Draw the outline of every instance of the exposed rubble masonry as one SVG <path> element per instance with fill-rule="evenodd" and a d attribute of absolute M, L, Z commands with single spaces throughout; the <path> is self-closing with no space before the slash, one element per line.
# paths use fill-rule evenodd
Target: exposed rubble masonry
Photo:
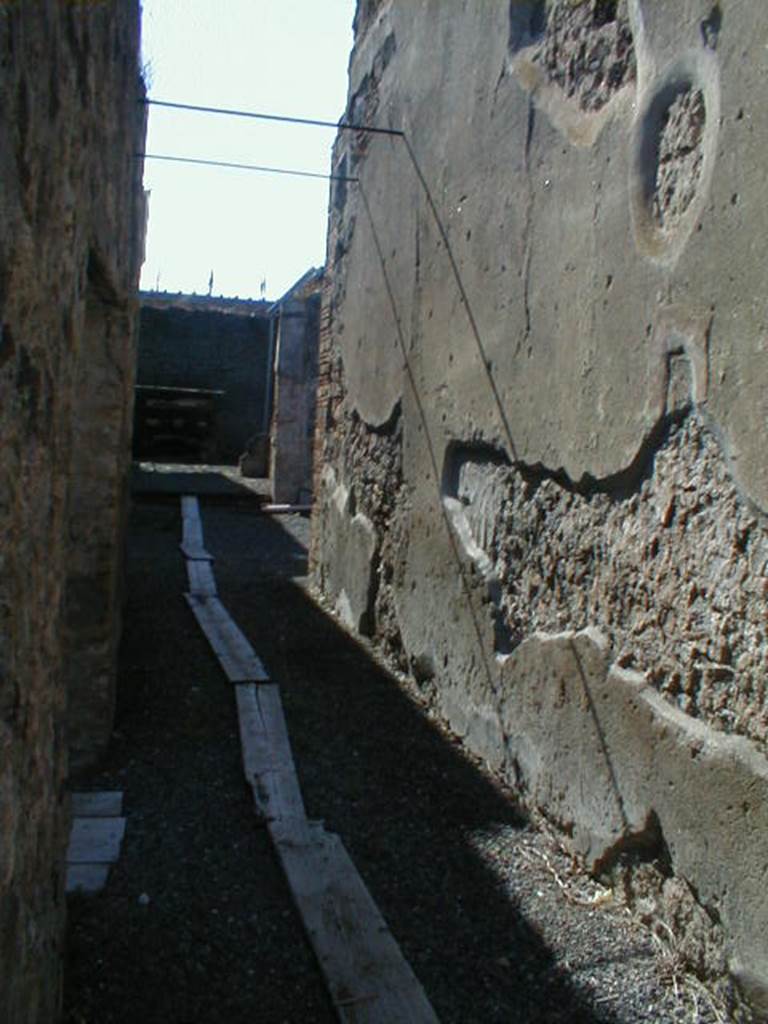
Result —
<path fill-rule="evenodd" d="M 768 953 L 765 944 L 768 779 L 767 734 L 768 463 L 764 453 L 766 327 L 762 252 L 768 224 L 760 183 L 768 126 L 757 68 L 766 15 L 755 5 L 686 4 L 679 10 L 641 0 L 524 0 L 509 4 L 360 4 L 347 111 L 404 132 L 405 139 L 339 135 L 332 160 L 360 180 L 332 191 L 321 336 L 316 511 L 312 556 L 315 580 L 351 628 L 369 634 L 396 666 L 413 674 L 434 706 L 469 745 L 559 825 L 594 871 L 620 876 L 641 907 L 673 926 L 700 976 L 734 978 L 757 1003 L 768 995 Z"/>

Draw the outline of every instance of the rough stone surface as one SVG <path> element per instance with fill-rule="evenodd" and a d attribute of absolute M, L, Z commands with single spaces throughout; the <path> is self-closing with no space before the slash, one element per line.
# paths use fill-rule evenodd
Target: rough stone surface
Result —
<path fill-rule="evenodd" d="M 276 318 L 276 344 L 274 362 L 274 386 L 270 435 L 270 474 L 273 497 L 276 502 L 301 503 L 311 499 L 313 486 L 313 447 L 317 392 L 319 313 L 323 276 L 311 270 L 279 303 Z"/>
<path fill-rule="evenodd" d="M 731 937 L 734 969 L 764 978 L 768 972 L 768 956 L 763 939 L 767 895 L 763 884 L 765 815 L 768 804 L 768 764 L 745 739 L 718 735 L 665 702 L 637 673 L 609 665 L 605 640 L 592 630 L 580 634 L 534 635 L 522 643 L 504 665 L 499 717 L 501 733 L 530 798 L 572 835 L 574 844 L 596 871 L 608 871 L 623 856 L 674 868 L 680 877 L 658 895 L 673 920 L 677 914 L 681 941 L 692 946 L 687 955 L 702 977 L 717 971 L 717 949 L 723 950 L 721 935 L 697 936 L 705 919 L 692 907 L 681 909 L 682 879 L 695 880 L 696 896 L 711 932 L 714 921 Z"/>
<path fill-rule="evenodd" d="M 122 542 L 128 499 L 128 483 L 135 360 L 134 311 L 111 285 L 104 269 L 91 261 L 89 266 L 81 344 L 75 383 L 75 414 L 72 426 L 68 503 L 68 536 L 69 552 L 65 593 L 65 668 L 68 700 L 67 731 L 71 763 L 89 762 L 105 749 L 112 731 L 115 702 L 115 668 L 120 631 L 123 563 Z"/>
<path fill-rule="evenodd" d="M 374 540 L 366 563 L 354 574 L 349 572 L 342 554 L 324 558 L 321 568 L 323 591 L 337 603 L 349 581 L 355 582 L 357 622 L 362 622 L 366 633 L 375 634 L 378 642 L 400 667 L 404 667 L 402 645 L 394 602 L 396 566 L 400 566 L 404 531 L 397 526 L 406 520 L 405 497 L 402 486 L 402 444 L 400 411 L 398 407 L 389 423 L 375 431 L 369 430 L 357 414 L 348 412 L 332 434 L 328 435 L 341 476 L 341 482 L 330 468 L 320 476 L 318 509 L 313 518 L 313 528 L 316 538 L 334 538 L 344 531 L 343 520 L 339 521 L 340 509 L 353 507 L 368 525 L 366 536 Z M 353 482 L 350 490 L 345 481 Z"/>
<path fill-rule="evenodd" d="M 64 893 L 63 857 L 68 825 L 65 793 L 67 696 L 62 653 L 77 648 L 76 619 L 91 605 L 91 552 L 100 566 L 114 565 L 122 455 L 114 449 L 127 412 L 111 403 L 124 403 L 133 379 L 118 380 L 131 362 L 133 293 L 141 247 L 141 167 L 134 155 L 143 145 L 144 112 L 138 69 L 138 3 L 68 4 L 44 0 L 33 4 L 5 4 L 0 11 L 0 188 L 3 197 L 0 247 L 0 615 L 0 1019 L 9 1024 L 51 1024 L 58 1016 Z M 109 475 L 103 490 L 92 490 L 85 449 L 94 442 L 102 412 L 104 435 L 90 454 Z M 92 389 L 104 386 L 104 406 Z M 89 552 L 79 546 L 87 532 Z M 119 352 L 118 366 L 108 363 Z"/>
<path fill-rule="evenodd" d="M 376 532 L 370 520 L 361 512 L 353 513 L 354 497 L 343 483 L 337 483 L 332 469 L 324 479 L 325 490 L 332 492 L 326 509 L 325 528 L 336 543 L 325 576 L 325 591 L 334 600 L 335 606 L 343 622 L 349 627 L 364 633 L 371 633 L 370 615 L 374 576 L 373 565 L 377 544 Z"/>
<path fill-rule="evenodd" d="M 546 7 L 542 4 L 531 13 L 531 27 L 535 30 L 537 22 L 541 23 L 541 40 L 536 46 L 532 60 L 544 68 L 549 79 L 560 87 L 568 98 L 575 98 L 583 111 L 596 111 L 603 107 L 616 91 L 635 78 L 635 55 L 626 2 L 614 0 L 557 0 Z"/>
<path fill-rule="evenodd" d="M 684 711 L 701 718 L 720 731 L 737 732 L 763 743 L 768 735 L 768 705 L 766 698 L 765 596 L 768 589 L 768 534 L 756 515 L 741 499 L 724 466 L 716 441 L 692 416 L 672 429 L 632 494 L 580 493 L 547 476 L 520 472 L 479 452 L 461 464 L 461 507 L 467 526 L 462 545 L 498 583 L 488 594 L 497 602 L 507 635 L 499 641 L 515 645 L 533 632 L 598 626 L 610 642 L 612 655 L 619 664 L 636 669 Z"/>
<path fill-rule="evenodd" d="M 689 88 L 679 94 L 670 105 L 663 118 L 663 126 L 660 133 L 657 177 L 654 198 L 654 212 L 661 227 L 669 231 L 673 229 L 694 199 L 702 169 L 703 158 L 702 145 L 705 116 L 705 105 L 702 90 Z"/>
<path fill-rule="evenodd" d="M 761 792 L 765 780 L 768 466 L 759 425 L 765 419 L 765 318 L 760 251 L 768 231 L 762 185 L 768 114 L 760 104 L 767 14 L 760 7 L 685 0 L 678 5 L 564 0 L 478 4 L 360 4 L 346 115 L 405 131 L 405 139 L 345 133 L 337 139 L 333 165 L 361 181 L 335 185 L 331 198 L 319 409 L 323 475 L 311 556 L 316 578 L 331 598 L 356 593 L 356 615 L 400 666 L 407 666 L 465 741 L 573 833 L 574 842 L 598 869 L 628 843 L 656 858 L 723 929 L 711 939 L 710 975 L 727 963 L 753 997 L 768 987 L 764 939 L 749 907 L 763 907 L 761 872 L 768 850 L 750 801 L 732 803 L 729 793 Z M 578 696 L 578 671 L 548 635 L 598 629 L 592 649 L 613 730 L 598 738 L 590 710 Z M 341 566 L 336 556 L 359 515 L 372 525 L 374 536 Z M 659 907 L 673 907 L 673 885 L 659 884 Z M 533 684 L 561 673 L 544 700 Z M 616 787 L 631 814 L 617 816 Z M 667 909 L 669 927 L 687 916 Z M 695 736 L 708 756 L 690 754 Z"/>

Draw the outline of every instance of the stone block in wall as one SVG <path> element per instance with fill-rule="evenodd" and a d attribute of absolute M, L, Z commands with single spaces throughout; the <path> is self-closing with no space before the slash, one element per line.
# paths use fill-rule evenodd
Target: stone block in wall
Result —
<path fill-rule="evenodd" d="M 377 547 L 376 531 L 370 520 L 360 512 L 353 512 L 352 495 L 345 485 L 337 481 L 332 471 L 328 470 L 322 482 L 328 501 L 324 505 L 324 532 L 332 548 L 327 559 L 324 589 L 333 602 L 340 617 L 349 628 L 365 633 L 370 632 L 371 624 L 375 564 L 374 560 Z"/>
<path fill-rule="evenodd" d="M 276 502 L 299 503 L 312 493 L 312 474 L 317 378 L 319 295 L 313 295 L 308 298 L 290 298 L 280 303 L 274 366 L 274 392 L 270 447 L 270 475 L 273 497 Z"/>
<path fill-rule="evenodd" d="M 763 940 L 768 898 L 764 884 L 765 836 L 768 831 L 768 760 L 745 738 L 721 734 L 670 705 L 637 673 L 611 665 L 608 646 L 599 633 L 591 631 L 533 636 L 522 643 L 503 665 L 503 697 L 498 711 L 506 766 L 530 800 L 572 836 L 574 845 L 595 872 L 607 871 L 625 853 L 637 859 L 667 861 L 677 877 L 686 880 L 713 921 L 723 922 L 730 969 L 755 993 L 768 994 L 768 951 Z"/>

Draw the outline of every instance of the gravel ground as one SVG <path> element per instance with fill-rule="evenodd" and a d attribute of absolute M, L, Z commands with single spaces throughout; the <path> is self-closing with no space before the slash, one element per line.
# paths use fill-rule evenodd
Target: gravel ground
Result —
<path fill-rule="evenodd" d="M 703 992 L 666 983 L 651 940 L 601 888 L 581 877 L 551 836 L 535 829 L 513 799 L 420 705 L 420 701 L 311 599 L 305 583 L 308 521 L 300 517 L 267 517 L 248 507 L 203 506 L 203 525 L 222 599 L 265 663 L 280 689 L 308 813 L 339 833 L 444 1024 L 497 1024 L 656 1024 L 717 1021 Z M 134 506 L 130 536 L 128 595 L 119 676 L 120 689 L 116 739 L 102 765 L 72 782 L 75 789 L 123 788 L 128 822 L 121 859 L 102 895 L 70 897 L 65 1024 L 278 1024 L 336 1019 L 241 774 L 233 695 L 181 597 L 186 581 L 178 544 L 181 520 L 175 506 L 139 503 Z"/>
<path fill-rule="evenodd" d="M 68 956 L 64 1021 L 68 1024 L 242 1024 L 336 1020 L 264 830 L 258 826 L 242 772 L 233 695 L 182 597 L 187 583 L 179 546 L 180 515 L 172 505 L 136 505 L 133 510 L 129 542 L 128 589 L 119 670 L 119 704 L 115 739 L 100 769 L 73 781 L 72 789 L 123 789 L 127 828 L 121 856 L 102 895 L 69 897 Z"/>

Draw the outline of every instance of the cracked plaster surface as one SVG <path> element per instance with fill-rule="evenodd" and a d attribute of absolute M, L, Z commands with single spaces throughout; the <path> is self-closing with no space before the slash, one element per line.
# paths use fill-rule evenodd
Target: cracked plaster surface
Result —
<path fill-rule="evenodd" d="M 405 396 L 397 486 L 416 508 L 435 488 L 424 483 L 424 444 L 439 457 L 457 441 L 478 443 L 521 468 L 522 476 L 505 469 L 507 493 L 496 522 L 483 527 L 483 538 L 498 532 L 490 575 L 499 580 L 494 599 L 517 643 L 530 630 L 596 622 L 614 638 L 617 656 L 638 665 L 669 699 L 720 727 L 763 739 L 766 719 L 758 658 L 761 573 L 752 553 L 746 570 L 713 510 L 728 508 L 752 538 L 762 538 L 762 470 L 729 429 L 738 417 L 728 399 L 725 322 L 717 302 L 704 303 L 698 286 L 626 247 L 631 221 L 627 185 L 633 175 L 625 122 L 643 107 L 620 99 L 637 91 L 648 109 L 659 108 L 648 130 L 657 131 L 655 187 L 668 200 L 664 231 L 686 216 L 703 181 L 702 131 L 718 81 L 707 77 L 725 28 L 703 4 L 688 3 L 689 34 L 670 39 L 657 13 L 643 3 L 555 2 L 512 5 L 508 55 L 499 54 L 504 72 L 491 91 L 475 76 L 461 98 L 453 89 L 464 59 L 472 66 L 472 39 L 489 15 L 468 12 L 463 54 L 453 26 L 443 26 L 429 43 L 419 17 L 385 5 L 366 26 L 349 91 L 358 107 L 373 89 L 369 110 L 403 124 L 414 141 L 410 165 L 401 143 L 379 140 L 351 153 L 367 200 L 347 191 L 333 218 L 336 340 L 346 413 L 358 424 L 327 456 L 343 462 L 343 477 L 361 496 L 369 493 L 368 469 L 381 454 L 381 428 Z M 429 155 L 418 133 L 426 98 L 434 123 L 454 105 L 475 109 L 462 146 L 441 169 L 439 142 Z M 489 130 L 505 110 L 519 162 L 507 168 L 506 185 L 523 201 L 511 207 L 497 187 L 499 173 L 482 158 L 483 104 L 491 102 Z M 441 95 L 400 91 L 399 77 L 414 73 L 407 56 L 423 44 L 425 57 L 438 42 L 447 63 Z M 552 88 L 577 107 L 585 125 L 601 117 L 597 132 L 575 138 L 553 114 Z M 675 545 L 666 546 L 647 510 L 665 488 L 673 492 Z M 400 506 L 388 500 L 369 514 L 381 539 L 394 532 Z M 688 616 L 678 609 L 680 589 L 664 590 L 672 577 L 689 582 L 695 593 Z M 463 186 L 461 153 L 475 154 L 475 190 Z M 695 238 L 684 274 L 707 278 Z M 739 574 L 747 572 L 749 609 L 736 612 Z M 695 640 L 699 607 L 712 634 L 705 646 Z M 548 70 L 545 85 L 527 75 L 525 60 Z M 538 547 L 524 540 L 536 515 L 542 520 Z M 615 519 L 620 561 L 604 557 L 616 545 L 605 530 Z M 530 568 L 551 549 L 558 570 Z M 648 623 L 647 605 L 661 601 L 658 623 Z M 387 206 L 392 179 L 399 182 L 399 204 Z M 396 576 L 394 556 L 375 572 Z M 513 244 L 507 257 L 498 250 L 503 233 Z M 522 545 L 528 557 L 519 565 L 511 553 Z M 693 494 L 700 505 L 695 516 L 685 511 Z M 570 163 L 569 192 L 563 192 L 562 174 Z M 551 132 L 565 132 L 560 146 Z"/>
<path fill-rule="evenodd" d="M 350 90 L 353 96 L 389 37 L 391 57 L 376 86 L 376 117 L 407 134 L 410 150 L 394 140 L 373 140 L 359 157 L 337 142 L 337 157 L 355 158 L 366 202 L 351 189 L 331 223 L 336 400 L 324 449 L 377 533 L 369 609 L 372 632 L 400 667 L 409 667 L 469 744 L 504 771 L 515 761 L 497 712 L 514 681 L 507 668 L 532 638 L 599 627 L 616 674 L 628 673 L 653 696 L 654 715 L 668 709 L 708 736 L 745 744 L 761 765 L 768 721 L 765 685 L 768 470 L 762 446 L 765 323 L 762 248 L 768 229 L 757 173 L 768 138 L 768 118 L 755 102 L 764 25 L 757 8 L 687 0 L 674 10 L 640 0 L 614 5 L 624 20 L 608 32 L 627 58 L 627 24 L 635 51 L 621 75 L 601 77 L 616 88 L 594 103 L 595 60 L 562 25 L 589 30 L 604 4 L 558 2 L 457 7 L 452 18 L 426 19 L 402 5 L 383 6 L 357 47 Z M 540 774 L 556 798 L 558 773 L 528 734 L 514 740 L 531 757 L 520 784 Z M 549 27 L 567 41 L 577 62 L 560 69 Z M 320 537 L 318 561 L 331 560 L 334 542 Z M 670 810 L 666 826 L 674 837 L 681 808 Z M 397 407 L 400 419 L 395 434 L 382 430 Z M 398 474 L 376 474 L 378 457 Z M 459 451 L 464 463 L 439 475 Z"/>

